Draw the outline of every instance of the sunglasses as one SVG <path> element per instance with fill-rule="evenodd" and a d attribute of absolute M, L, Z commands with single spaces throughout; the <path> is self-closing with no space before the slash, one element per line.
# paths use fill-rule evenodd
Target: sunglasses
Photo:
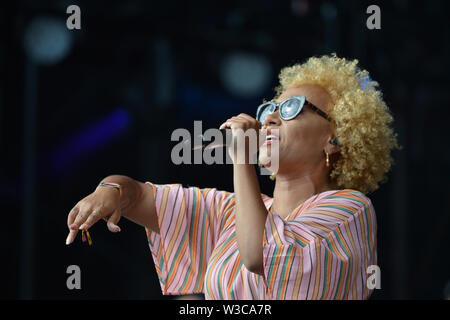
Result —
<path fill-rule="evenodd" d="M 295 118 L 302 110 L 305 105 L 311 108 L 315 112 L 327 120 L 332 121 L 328 114 L 318 108 L 308 101 L 307 101 L 305 96 L 293 96 L 283 101 L 278 103 L 273 101 L 263 103 L 257 108 L 256 118 L 260 123 L 264 125 L 266 116 L 275 112 L 278 107 L 281 119 L 286 120 L 290 120 Z"/>

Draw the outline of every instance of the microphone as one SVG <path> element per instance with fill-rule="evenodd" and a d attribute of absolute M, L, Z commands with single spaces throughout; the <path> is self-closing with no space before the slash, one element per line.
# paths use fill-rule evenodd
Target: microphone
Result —
<path fill-rule="evenodd" d="M 220 131 L 222 135 L 222 139 L 218 141 L 210 142 L 212 141 L 207 141 L 203 134 L 202 134 L 195 136 L 194 141 L 194 147 L 193 145 L 192 150 L 200 150 L 198 149 L 205 150 L 214 149 L 223 147 L 227 147 L 228 145 L 227 141 L 231 141 L 231 129 L 220 129 Z M 189 139 L 187 139 L 183 142 L 186 144 L 191 144 L 193 140 Z M 202 143 L 200 144 L 195 144 L 198 140 Z"/>

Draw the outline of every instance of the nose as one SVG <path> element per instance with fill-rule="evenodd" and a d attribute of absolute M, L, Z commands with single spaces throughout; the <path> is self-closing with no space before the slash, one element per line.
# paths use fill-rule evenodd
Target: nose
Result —
<path fill-rule="evenodd" d="M 278 108 L 275 112 L 268 114 L 265 118 L 264 122 L 264 126 L 271 126 L 275 125 L 279 126 L 281 123 L 281 117 L 280 119 Z"/>

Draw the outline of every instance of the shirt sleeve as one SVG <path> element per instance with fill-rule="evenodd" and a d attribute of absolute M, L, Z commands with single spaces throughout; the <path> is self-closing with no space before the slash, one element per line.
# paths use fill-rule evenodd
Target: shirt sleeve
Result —
<path fill-rule="evenodd" d="M 286 221 L 276 214 L 270 213 L 267 218 L 264 235 L 264 280 L 266 291 L 272 299 L 368 299 L 373 291 L 367 287 L 367 268 L 371 265 L 376 265 L 376 221 L 375 212 L 370 200 L 358 191 L 347 189 L 328 196 L 303 212 L 295 219 Z"/>
<path fill-rule="evenodd" d="M 148 242 L 152 255 L 163 295 L 195 294 L 203 291 L 203 284 L 208 260 L 218 238 L 222 224 L 224 212 L 227 206 L 234 198 L 232 193 L 209 188 L 202 189 L 195 187 L 186 188 L 179 184 L 165 185 L 158 185 L 145 182 L 153 189 L 160 233 L 156 233 L 145 227 Z"/>

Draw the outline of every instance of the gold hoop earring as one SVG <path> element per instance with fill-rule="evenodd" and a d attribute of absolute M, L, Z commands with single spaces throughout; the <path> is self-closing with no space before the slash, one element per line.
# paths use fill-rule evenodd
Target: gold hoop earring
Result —
<path fill-rule="evenodd" d="M 276 178 L 276 176 L 273 172 L 270 176 L 270 180 L 274 181 Z"/>
<path fill-rule="evenodd" d="M 325 152 L 326 154 L 326 167 L 329 167 L 330 163 L 329 165 L 329 154 Z"/>

